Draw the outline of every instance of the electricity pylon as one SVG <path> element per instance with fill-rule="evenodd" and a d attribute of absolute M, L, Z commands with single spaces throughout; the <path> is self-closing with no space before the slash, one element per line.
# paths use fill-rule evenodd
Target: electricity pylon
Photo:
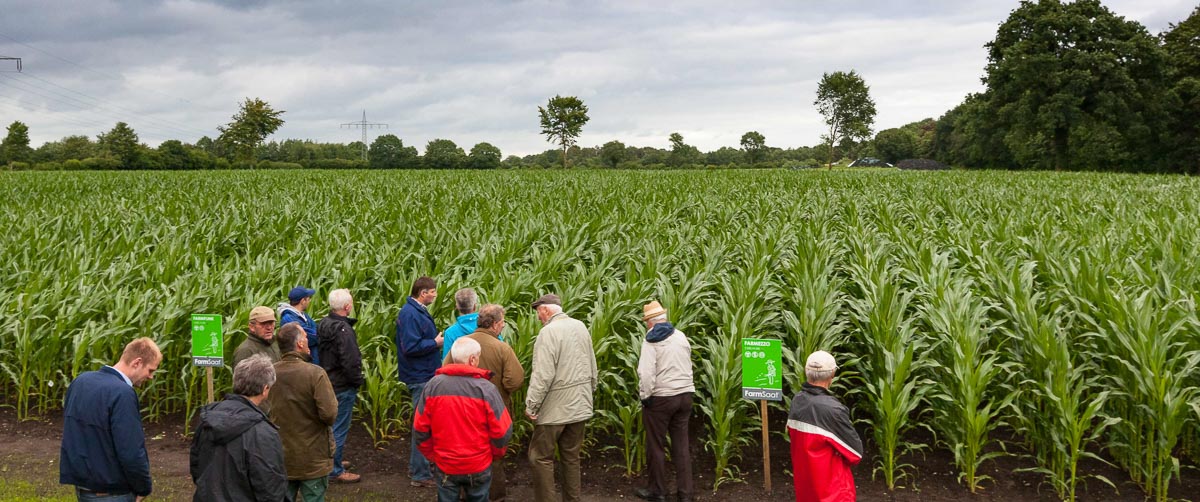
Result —
<path fill-rule="evenodd" d="M 363 143 L 362 158 L 364 161 L 368 160 L 368 145 L 367 141 L 368 137 L 368 129 L 375 128 L 387 128 L 389 124 L 381 123 L 370 123 L 366 121 L 365 110 L 363 110 L 363 117 L 361 121 L 341 124 L 341 127 L 354 128 L 362 128 L 362 145 Z"/>

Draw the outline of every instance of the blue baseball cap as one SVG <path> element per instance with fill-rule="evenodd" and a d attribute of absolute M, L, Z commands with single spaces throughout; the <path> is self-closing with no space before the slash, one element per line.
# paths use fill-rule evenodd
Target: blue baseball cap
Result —
<path fill-rule="evenodd" d="M 304 286 L 295 286 L 288 294 L 288 298 L 290 302 L 295 303 L 305 298 L 311 297 L 315 294 L 315 290 L 303 287 Z"/>

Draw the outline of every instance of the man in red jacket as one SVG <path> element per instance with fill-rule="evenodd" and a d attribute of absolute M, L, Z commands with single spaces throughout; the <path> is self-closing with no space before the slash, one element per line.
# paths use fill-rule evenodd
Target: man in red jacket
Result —
<path fill-rule="evenodd" d="M 788 429 L 791 445 L 795 494 L 797 502 L 839 502 L 856 500 L 856 491 L 851 467 L 861 462 L 863 450 L 861 441 L 852 425 L 847 408 L 828 389 L 837 367 L 832 355 L 824 351 L 816 351 L 807 358 L 805 372 L 807 381 L 792 402 L 789 414 Z"/>
<path fill-rule="evenodd" d="M 467 501 L 488 502 L 493 458 L 502 458 L 512 433 L 512 420 L 497 389 L 490 381 L 491 372 L 477 367 L 481 350 L 479 342 L 469 338 L 461 338 L 454 343 L 450 353 L 453 364 L 442 366 L 425 386 L 423 392 L 417 400 L 413 428 L 419 450 L 434 466 L 433 473 L 438 485 L 438 500 L 443 502 L 460 501 L 460 492 L 465 492 Z"/>

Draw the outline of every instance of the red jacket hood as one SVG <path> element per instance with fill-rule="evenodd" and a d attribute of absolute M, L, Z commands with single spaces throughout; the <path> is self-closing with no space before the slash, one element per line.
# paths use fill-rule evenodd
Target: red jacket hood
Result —
<path fill-rule="evenodd" d="M 436 370 L 435 375 L 461 376 L 486 379 L 490 379 L 493 374 L 491 371 L 481 368 L 464 364 L 449 364 L 443 366 Z"/>

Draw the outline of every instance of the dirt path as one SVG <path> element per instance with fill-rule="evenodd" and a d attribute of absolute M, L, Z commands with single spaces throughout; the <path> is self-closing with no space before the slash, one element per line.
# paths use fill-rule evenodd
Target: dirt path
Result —
<path fill-rule="evenodd" d="M 1054 491 L 1041 484 L 1039 475 L 1013 472 L 1028 465 L 1017 457 L 1007 456 L 985 465 L 986 473 L 996 478 L 974 496 L 958 483 L 950 454 L 938 449 L 912 459 L 917 477 L 895 492 L 889 492 L 871 474 L 873 459 L 869 456 L 854 470 L 860 501 L 948 501 L 1055 500 Z M 75 500 L 71 489 L 58 484 L 58 461 L 62 425 L 58 415 L 42 421 L 17 422 L 10 409 L 0 409 L 0 501 Z M 355 464 L 351 470 L 364 476 L 361 484 L 330 486 L 328 501 L 428 501 L 437 498 L 432 490 L 409 487 L 407 474 L 408 440 L 396 440 L 380 450 L 372 447 L 365 429 L 355 426 L 349 438 L 345 457 Z M 761 455 L 750 451 L 739 463 L 745 483 L 725 483 L 716 494 L 708 490 L 712 481 L 712 459 L 700 446 L 696 436 L 702 425 L 694 420 L 692 448 L 698 501 L 793 501 L 786 439 L 774 433 L 771 442 L 773 494 L 762 490 Z M 188 470 L 188 442 L 181 419 L 177 417 L 146 425 L 147 441 L 155 486 L 152 500 L 190 501 L 194 489 Z M 622 465 L 619 450 L 593 449 L 584 460 L 583 500 L 589 502 L 627 502 L 641 500 L 632 495 L 633 486 L 645 486 L 645 477 L 627 478 L 620 469 L 602 467 Z M 1079 500 L 1143 501 L 1142 493 L 1121 471 L 1096 463 L 1086 465 L 1084 472 L 1101 473 L 1118 484 L 1119 492 L 1095 481 L 1080 489 Z M 530 473 L 522 452 L 510 451 L 507 460 L 510 500 L 521 502 L 533 500 Z M 1172 482 L 1171 498 L 1191 498 L 1200 491 L 1200 479 L 1194 467 L 1184 466 L 1181 480 Z"/>

